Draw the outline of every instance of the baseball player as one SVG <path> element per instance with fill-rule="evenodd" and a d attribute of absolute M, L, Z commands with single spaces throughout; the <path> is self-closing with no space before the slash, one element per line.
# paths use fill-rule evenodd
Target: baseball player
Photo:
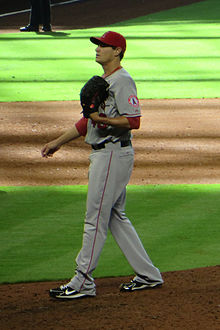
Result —
<path fill-rule="evenodd" d="M 76 259 L 76 265 L 75 276 L 66 284 L 49 291 L 50 296 L 60 300 L 87 297 L 92 297 L 96 295 L 96 287 L 92 275 L 97 265 L 109 229 L 134 271 L 136 275 L 130 282 L 121 284 L 120 290 L 126 292 L 144 289 L 155 288 L 162 285 L 163 280 L 159 271 L 153 264 L 145 250 L 132 224 L 126 216 L 125 211 L 126 188 L 133 168 L 134 154 L 131 142 L 131 129 L 139 129 L 141 113 L 135 83 L 127 71 L 120 65 L 126 49 L 126 40 L 121 34 L 109 31 L 100 37 L 91 37 L 90 41 L 97 45 L 96 52 L 96 62 L 100 64 L 104 71 L 102 78 L 109 84 L 109 94 L 105 104 L 100 106 L 97 111 L 90 114 L 88 118 L 82 117 L 76 124 L 60 137 L 45 145 L 42 150 L 42 157 L 51 156 L 64 144 L 81 136 L 85 136 L 85 142 L 91 145 L 91 149 L 87 201 L 87 209 L 85 218 L 82 247 Z"/>

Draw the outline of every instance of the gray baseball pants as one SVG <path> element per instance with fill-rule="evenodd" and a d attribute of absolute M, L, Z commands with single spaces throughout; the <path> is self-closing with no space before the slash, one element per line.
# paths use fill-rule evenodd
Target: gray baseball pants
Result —
<path fill-rule="evenodd" d="M 82 247 L 76 259 L 77 266 L 75 275 L 68 284 L 74 289 L 92 295 L 96 294 L 94 281 L 92 274 L 96 267 L 107 236 L 109 228 L 115 240 L 121 249 L 135 273 L 141 275 L 141 277 L 136 276 L 135 278 L 143 283 L 143 275 L 152 281 L 163 282 L 160 272 L 153 264 L 145 250 L 133 226 L 130 221 L 126 216 L 125 211 L 126 187 L 128 183 L 133 169 L 134 155 L 132 146 L 125 147 L 121 147 L 120 143 L 108 143 L 104 149 L 93 151 L 90 156 L 89 179 L 87 199 L 87 210 L 85 220 Z"/>

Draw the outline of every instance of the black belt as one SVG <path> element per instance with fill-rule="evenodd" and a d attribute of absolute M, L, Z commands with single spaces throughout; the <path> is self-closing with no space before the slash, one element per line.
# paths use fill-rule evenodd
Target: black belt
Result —
<path fill-rule="evenodd" d="M 99 150 L 105 148 L 105 145 L 109 143 L 110 141 L 106 142 L 103 142 L 99 144 L 95 145 L 92 145 L 92 148 L 95 150 Z M 125 140 L 127 141 L 120 141 L 121 147 L 124 147 L 131 146 L 131 141 L 129 140 Z M 114 143 L 113 141 L 112 143 Z"/>

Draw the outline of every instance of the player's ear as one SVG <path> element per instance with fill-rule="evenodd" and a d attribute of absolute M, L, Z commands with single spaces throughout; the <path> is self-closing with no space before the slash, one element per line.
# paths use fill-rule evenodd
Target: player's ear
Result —
<path fill-rule="evenodd" d="M 118 56 L 120 56 L 121 51 L 122 53 L 122 48 L 120 47 L 116 47 L 115 50 L 115 54 L 116 58 Z"/>

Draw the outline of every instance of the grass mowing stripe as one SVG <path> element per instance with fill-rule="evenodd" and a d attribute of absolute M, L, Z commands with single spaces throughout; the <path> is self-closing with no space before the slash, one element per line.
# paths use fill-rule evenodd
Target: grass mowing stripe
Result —
<path fill-rule="evenodd" d="M 139 219 L 143 218 L 136 227 L 142 238 L 145 242 L 148 235 L 149 249 L 150 255 L 155 255 L 154 262 L 159 263 L 160 268 L 168 270 L 173 269 L 178 269 L 193 268 L 208 265 L 211 259 L 216 264 L 218 264 L 220 229 L 219 220 L 220 208 L 218 202 L 220 185 L 175 185 L 166 186 L 160 185 L 146 190 L 144 195 L 146 199 L 145 205 L 146 215 L 146 220 L 140 215 Z M 140 198 L 142 198 L 141 192 L 138 192 Z"/>
<path fill-rule="evenodd" d="M 71 273 L 71 263 L 81 244 L 81 235 L 83 228 L 82 220 L 84 216 L 85 201 L 86 195 L 86 187 L 79 187 L 75 190 L 68 187 L 59 188 L 23 187 L 10 187 L 1 191 L 1 223 L 1 236 L 5 239 L 1 241 L 1 246 L 2 266 L 0 272 L 0 281 L 12 281 L 25 281 L 51 278 L 66 275 Z"/>
<path fill-rule="evenodd" d="M 2 262 L 2 266 L 0 270 L 0 282 L 13 282 L 64 279 L 72 277 L 74 269 L 74 260 L 81 246 L 84 215 L 85 211 L 87 186 L 57 186 L 44 187 L 0 187 L 0 226 L 1 234 L 0 255 Z M 127 214 L 133 223 L 153 261 L 162 271 L 185 269 L 215 265 L 219 263 L 219 221 L 220 207 L 219 203 L 220 191 L 220 185 L 164 185 L 128 186 L 127 201 Z M 97 277 L 127 275 L 131 274 L 132 270 L 110 234 L 109 235 L 97 268 L 93 275 Z"/>
<path fill-rule="evenodd" d="M 94 61 L 95 47 L 89 41 L 90 35 L 101 35 L 105 29 L 113 29 L 125 35 L 128 42 L 128 50 L 122 64 L 133 77 L 137 84 L 139 98 L 186 98 L 219 97 L 220 83 L 220 59 L 219 55 L 220 43 L 220 21 L 218 15 L 220 8 L 220 1 L 210 0 L 145 16 L 115 24 L 111 26 L 91 29 L 67 31 L 40 35 L 33 33 L 23 34 L 19 33 L 11 34 L 0 34 L 0 40 L 4 46 L 1 56 L 0 101 L 5 102 L 11 101 L 78 100 L 80 90 L 84 82 L 94 74 L 101 74 L 102 70 Z"/>

